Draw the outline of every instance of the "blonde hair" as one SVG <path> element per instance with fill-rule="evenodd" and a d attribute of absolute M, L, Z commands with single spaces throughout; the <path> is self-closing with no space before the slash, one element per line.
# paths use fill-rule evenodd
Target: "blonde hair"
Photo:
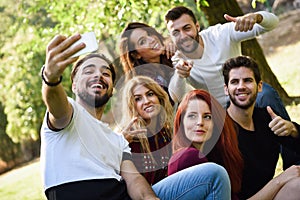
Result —
<path fill-rule="evenodd" d="M 173 113 L 173 108 L 170 102 L 168 94 L 164 90 L 158 83 L 151 78 L 144 76 L 136 76 L 131 79 L 127 81 L 122 90 L 122 117 L 120 125 L 121 128 L 125 128 L 130 122 L 134 117 L 139 116 L 135 106 L 135 101 L 133 91 L 137 86 L 144 86 L 150 90 L 158 97 L 160 104 L 164 110 L 162 110 L 158 116 L 157 120 L 160 126 L 165 128 L 168 137 L 172 138 L 172 133 Z M 144 137 L 138 136 L 138 138 L 141 143 L 142 148 L 145 153 L 151 153 L 150 149 L 148 139 Z M 140 117 L 139 118 L 133 127 L 134 128 L 146 127 L 145 121 Z"/>

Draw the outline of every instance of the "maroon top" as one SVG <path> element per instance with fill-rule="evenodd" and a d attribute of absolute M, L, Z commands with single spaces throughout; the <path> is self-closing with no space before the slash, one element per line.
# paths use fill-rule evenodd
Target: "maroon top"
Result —
<path fill-rule="evenodd" d="M 191 147 L 187 147 L 189 148 L 184 148 L 180 150 L 173 154 L 169 162 L 168 167 L 168 175 L 170 175 L 186 168 L 203 163 L 208 162 L 208 161 L 204 154 L 202 154 L 198 149 Z"/>
<path fill-rule="evenodd" d="M 201 152 L 197 149 L 193 147 L 189 147 L 181 149 L 173 154 L 169 162 L 168 167 L 168 175 L 174 174 L 175 173 L 179 171 L 189 167 L 207 162 L 209 162 L 206 156 Z M 237 200 L 239 199 L 237 195 L 237 194 L 232 193 L 231 196 L 231 200 Z"/>
<path fill-rule="evenodd" d="M 148 137 L 150 148 L 151 154 L 143 152 L 142 150 L 141 143 L 135 141 L 130 143 L 129 145 L 131 148 L 132 155 L 132 159 L 138 171 L 145 177 L 149 184 L 153 185 L 167 176 L 167 169 L 169 160 L 172 154 L 171 145 L 171 139 L 166 132 L 167 131 L 164 127 L 160 132 L 153 136 Z M 152 160 L 151 153 L 153 155 L 154 161 Z"/>

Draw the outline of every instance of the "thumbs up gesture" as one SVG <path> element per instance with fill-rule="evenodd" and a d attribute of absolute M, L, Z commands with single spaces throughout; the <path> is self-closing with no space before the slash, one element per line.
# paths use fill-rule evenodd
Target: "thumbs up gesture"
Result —
<path fill-rule="evenodd" d="M 235 22 L 235 29 L 236 31 L 245 32 L 252 30 L 255 23 L 260 23 L 262 20 L 262 15 L 255 13 L 248 13 L 248 14 L 241 16 L 237 17 L 233 17 L 227 14 L 224 15 L 224 17 L 227 21 L 231 22 Z"/>
<path fill-rule="evenodd" d="M 298 132 L 296 128 L 292 122 L 282 119 L 280 116 L 276 115 L 270 106 L 267 106 L 267 110 L 272 119 L 270 123 L 269 122 L 269 126 L 274 133 L 275 134 L 279 136 L 287 136 L 291 135 L 293 137 L 298 137 Z"/>

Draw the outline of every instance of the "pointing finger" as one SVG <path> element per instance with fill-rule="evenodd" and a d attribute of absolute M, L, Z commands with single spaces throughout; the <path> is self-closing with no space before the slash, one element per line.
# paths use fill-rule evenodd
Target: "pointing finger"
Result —
<path fill-rule="evenodd" d="M 224 17 L 227 21 L 232 22 L 236 22 L 237 21 L 236 17 L 233 17 L 227 14 L 224 14 Z"/>
<path fill-rule="evenodd" d="M 137 121 L 138 117 L 134 117 L 129 123 L 125 129 L 124 130 L 124 131 L 128 131 L 132 128 L 133 124 Z"/>

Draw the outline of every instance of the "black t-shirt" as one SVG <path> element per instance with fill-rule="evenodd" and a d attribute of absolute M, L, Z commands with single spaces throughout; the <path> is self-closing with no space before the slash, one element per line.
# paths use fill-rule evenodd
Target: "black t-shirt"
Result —
<path fill-rule="evenodd" d="M 275 173 L 277 162 L 279 157 L 280 149 L 280 144 L 281 144 L 295 151 L 300 153 L 300 140 L 289 137 L 282 137 L 276 136 L 273 132 L 269 127 L 269 125 L 271 118 L 266 109 L 267 108 L 255 108 L 254 111 L 253 116 L 255 131 L 250 131 L 246 130 L 240 126 L 236 123 L 238 130 L 238 134 L 239 148 L 243 156 L 244 162 L 244 167 L 242 183 L 242 188 L 238 198 L 242 199 L 246 199 L 252 196 L 265 186 L 273 177 Z M 299 132 L 299 125 L 295 124 L 298 130 Z"/>

